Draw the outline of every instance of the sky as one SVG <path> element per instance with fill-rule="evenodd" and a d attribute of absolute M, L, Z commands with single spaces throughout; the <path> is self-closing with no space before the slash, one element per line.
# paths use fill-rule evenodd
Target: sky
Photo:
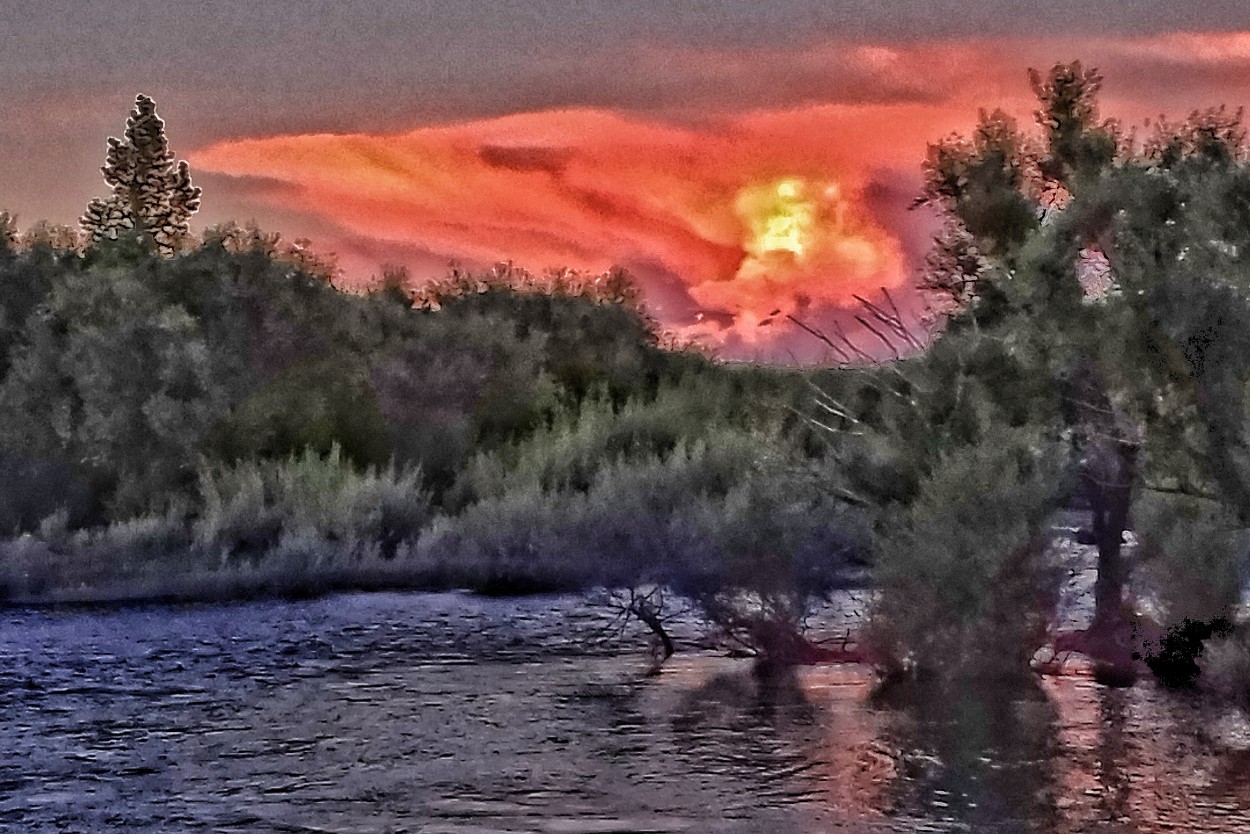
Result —
<path fill-rule="evenodd" d="M 161 0 L 0 0 L 0 206 L 20 219 L 71 223 L 104 187 L 99 173 L 108 135 L 118 135 L 136 93 L 154 96 L 175 153 L 188 160 L 205 200 L 195 225 L 251 220 L 336 255 L 348 283 L 365 284 L 386 265 L 405 265 L 415 281 L 445 275 L 450 262 L 474 268 L 505 260 L 530 269 L 626 267 L 643 285 L 649 307 L 665 327 L 734 358 L 817 359 L 822 345 L 774 314 L 780 310 L 822 327 L 849 320 L 856 294 L 878 297 L 885 287 L 911 317 L 921 315 L 913 283 L 935 227 L 933 217 L 911 209 L 927 144 L 974 125 L 979 109 L 1001 107 L 1032 125 L 1027 69 L 1078 59 L 1105 75 L 1102 111 L 1131 125 L 1208 106 L 1250 103 L 1250 3 L 1218 0 L 1191 9 L 1158 0 L 1087 0 L 1077 3 L 838 0 L 526 0 L 493 2 L 398 0 Z"/>

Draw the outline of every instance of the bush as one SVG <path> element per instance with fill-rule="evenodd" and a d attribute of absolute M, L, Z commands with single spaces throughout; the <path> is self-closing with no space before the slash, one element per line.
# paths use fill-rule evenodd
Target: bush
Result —
<path fill-rule="evenodd" d="M 1232 624 L 1225 617 L 1218 617 L 1208 621 L 1186 619 L 1167 628 L 1157 647 L 1147 646 L 1144 660 L 1157 678 L 1165 685 L 1172 688 L 1185 688 L 1193 686 L 1200 673 L 1199 660 L 1204 653 L 1208 639 L 1228 637 L 1232 632 Z"/>
<path fill-rule="evenodd" d="M 1245 708 L 1250 708 L 1250 633 L 1244 624 L 1221 636 L 1214 636 L 1206 643 L 1203 651 L 1196 653 L 1195 659 L 1200 672 L 1198 682 L 1201 687 Z"/>
<path fill-rule="evenodd" d="M 284 458 L 308 449 L 325 456 L 337 444 L 345 457 L 359 466 L 384 465 L 391 456 L 388 429 L 362 363 L 338 356 L 300 362 L 273 379 L 248 399 L 238 405 L 214 427 L 206 442 L 206 453 L 227 462 L 259 458 Z"/>
<path fill-rule="evenodd" d="M 717 425 L 699 425 L 699 437 L 653 443 L 655 435 L 634 430 L 664 419 L 644 405 L 626 406 L 619 421 L 607 402 L 597 401 L 580 410 L 580 419 L 540 432 L 525 443 L 479 458 L 467 474 L 475 500 L 453 517 L 435 522 L 419 544 L 423 560 L 474 568 L 470 571 L 495 587 L 532 588 L 550 582 L 554 588 L 649 584 L 668 585 L 709 604 L 718 593 L 720 611 L 739 590 L 762 588 L 793 599 L 797 611 L 841 581 L 849 548 L 847 507 L 823 494 L 818 480 L 789 466 L 794 449 L 779 436 Z M 622 436 L 641 440 L 617 445 Z"/>
<path fill-rule="evenodd" d="M 166 512 L 149 514 L 111 523 L 105 527 L 79 531 L 72 540 L 75 545 L 82 547 L 105 545 L 122 551 L 166 555 L 176 551 L 185 550 L 191 543 L 186 509 L 182 508 L 173 508 Z"/>
<path fill-rule="evenodd" d="M 0 536 L 9 536 L 37 529 L 43 519 L 58 512 L 63 514 L 66 526 L 78 526 L 89 520 L 95 509 L 91 490 L 85 479 L 70 466 L 35 459 L 22 455 L 0 451 Z"/>
<path fill-rule="evenodd" d="M 967 673 L 991 676 L 1024 672 L 1034 649 L 1042 643 L 1059 578 L 1045 567 L 1043 527 L 1052 502 L 1059 457 L 1056 447 L 1026 429 L 989 429 L 982 442 L 948 451 L 921 484 L 914 503 L 886 517 L 878 542 L 876 562 L 881 593 L 872 613 L 871 632 L 885 653 L 915 664 L 918 672 Z"/>
<path fill-rule="evenodd" d="M 576 404 L 557 409 L 548 423 L 524 438 L 478 455 L 466 468 L 451 495 L 452 508 L 521 488 L 536 486 L 546 490 L 588 491 L 599 472 L 620 463 L 666 458 L 684 442 L 687 450 L 704 440 L 713 448 L 722 442 L 751 446 L 757 455 L 767 448 L 786 446 L 785 455 L 800 455 L 804 453 L 780 434 L 779 407 L 748 402 L 734 371 L 691 373 L 659 385 L 652 394 L 644 392 L 619 404 L 601 390 Z"/>
<path fill-rule="evenodd" d="M 415 539 L 431 515 L 429 496 L 422 490 L 419 470 L 392 465 L 382 470 L 372 466 L 359 471 L 346 460 L 336 444 L 325 456 L 309 449 L 280 461 L 244 461 L 233 465 L 205 464 L 200 473 L 201 514 L 193 526 L 196 544 L 235 556 L 246 554 L 258 558 L 287 537 L 338 543 L 346 552 L 379 542 L 385 555 L 393 555 L 400 542 Z"/>
<path fill-rule="evenodd" d="M 1227 505 L 1205 499 L 1148 492 L 1139 502 L 1135 511 L 1136 531 L 1143 544 L 1144 561 L 1153 587 L 1157 589 L 1167 622 L 1176 625 L 1189 621 L 1207 621 L 1225 615 L 1238 601 L 1241 589 L 1242 560 L 1237 557 L 1241 530 L 1235 515 Z"/>

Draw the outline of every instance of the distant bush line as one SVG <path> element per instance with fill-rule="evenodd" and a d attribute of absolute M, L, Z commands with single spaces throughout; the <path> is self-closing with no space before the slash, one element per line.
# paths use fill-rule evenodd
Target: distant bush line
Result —
<path fill-rule="evenodd" d="M 216 229 L 175 257 L 159 257 L 133 239 L 104 240 L 82 251 L 49 234 L 0 248 L 0 533 L 0 593 L 12 600 L 234 596 L 261 593 L 311 593 L 338 587 L 467 587 L 488 591 L 554 590 L 643 581 L 727 582 L 763 550 L 821 565 L 829 543 L 849 547 L 845 512 L 818 486 L 822 441 L 800 415 L 810 391 L 798 372 L 728 365 L 664 340 L 625 274 L 558 272 L 540 278 L 507 266 L 482 274 L 458 272 L 413 292 L 391 273 L 370 292 L 342 292 L 319 261 L 268 236 L 236 228 Z"/>

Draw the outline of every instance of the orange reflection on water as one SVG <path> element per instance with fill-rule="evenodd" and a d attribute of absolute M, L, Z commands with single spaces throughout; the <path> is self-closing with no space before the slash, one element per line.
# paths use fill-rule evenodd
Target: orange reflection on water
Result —
<path fill-rule="evenodd" d="M 900 778 L 898 751 L 890 743 L 886 732 L 889 716 L 868 705 L 877 682 L 876 677 L 863 667 L 844 665 L 828 665 L 802 669 L 797 676 L 800 690 L 811 703 L 821 709 L 824 720 L 823 748 L 819 753 L 822 793 L 827 809 L 853 817 L 874 819 L 884 817 L 892 807 L 896 781 Z"/>
<path fill-rule="evenodd" d="M 882 823 L 900 831 L 936 830 L 932 826 L 969 826 L 973 830 L 1076 834 L 1105 831 L 1140 834 L 1168 831 L 1233 833 L 1250 831 L 1250 722 L 1245 715 L 1190 694 L 1165 692 L 1147 680 L 1127 689 L 1109 689 L 1080 674 L 1013 685 L 910 685 L 880 692 L 874 675 L 859 666 L 806 667 L 767 683 L 750 674 L 750 661 L 703 657 L 683 659 L 665 669 L 652 692 L 656 711 L 672 715 L 683 736 L 699 743 L 711 733 L 725 741 L 727 752 L 711 767 L 764 789 L 742 801 L 746 806 L 764 808 L 778 796 L 794 815 L 796 831 L 817 833 L 858 821 Z"/>
<path fill-rule="evenodd" d="M 1244 729 L 1245 719 L 1236 710 L 1207 702 L 1192 693 L 1167 693 L 1148 681 L 1127 689 L 1110 689 L 1078 676 L 1048 679 L 1042 684 L 1059 713 L 1056 729 L 1057 750 L 1053 760 L 1056 785 L 1056 803 L 1063 832 L 1081 832 L 1114 823 L 1116 830 L 1138 834 L 1160 831 L 1240 832 L 1250 830 L 1250 782 L 1246 778 L 1250 754 Z"/>

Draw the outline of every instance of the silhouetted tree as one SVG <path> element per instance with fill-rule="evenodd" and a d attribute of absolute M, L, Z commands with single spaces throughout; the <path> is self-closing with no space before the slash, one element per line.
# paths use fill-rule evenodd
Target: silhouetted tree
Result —
<path fill-rule="evenodd" d="M 80 223 L 93 242 L 115 238 L 130 230 L 162 255 L 171 256 L 189 233 L 188 219 L 199 208 L 201 189 L 192 185 L 187 161 L 175 162 L 175 156 L 169 149 L 163 122 L 156 113 L 154 101 L 148 96 L 138 95 L 122 139 L 109 137 L 106 161 L 101 170 L 113 193 L 110 197 L 90 201 Z"/>

